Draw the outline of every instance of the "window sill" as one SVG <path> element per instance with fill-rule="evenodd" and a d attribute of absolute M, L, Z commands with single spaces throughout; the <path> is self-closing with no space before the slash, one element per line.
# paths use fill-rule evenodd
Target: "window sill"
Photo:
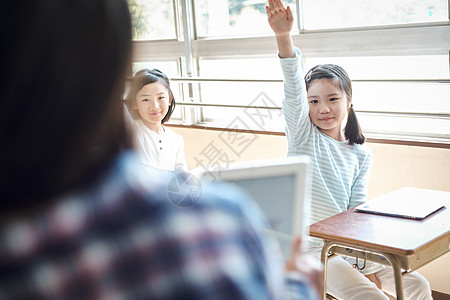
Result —
<path fill-rule="evenodd" d="M 365 133 L 368 143 L 376 143 L 396 145 L 401 145 L 425 147 L 437 148 L 450 149 L 450 139 L 440 138 L 435 138 L 415 136 L 407 136 L 398 134 L 378 133 Z M 220 127 L 215 124 L 209 124 L 205 123 L 188 125 L 180 122 L 171 122 L 166 124 L 166 126 L 170 127 L 201 130 L 220 131 L 232 131 L 236 132 L 257 134 L 279 136 L 285 136 L 285 133 L 280 131 L 271 131 L 253 130 L 232 128 Z"/>

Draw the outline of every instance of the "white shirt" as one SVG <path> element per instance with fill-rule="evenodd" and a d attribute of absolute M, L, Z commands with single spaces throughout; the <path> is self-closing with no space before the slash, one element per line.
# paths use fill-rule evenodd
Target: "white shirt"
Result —
<path fill-rule="evenodd" d="M 184 142 L 183 137 L 163 125 L 161 134 L 156 133 L 151 130 L 140 120 L 133 120 L 139 156 L 139 158 L 146 168 L 153 171 L 155 169 L 167 171 L 187 170 L 187 167 L 184 150 Z"/>

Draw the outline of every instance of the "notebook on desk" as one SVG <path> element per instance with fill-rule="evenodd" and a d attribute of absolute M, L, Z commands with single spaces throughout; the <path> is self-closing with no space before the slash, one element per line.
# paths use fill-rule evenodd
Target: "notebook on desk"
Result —
<path fill-rule="evenodd" d="M 359 212 L 377 214 L 411 219 L 422 220 L 435 212 L 445 207 L 450 203 L 450 199 L 448 199 L 448 193 L 438 191 L 423 189 L 406 187 L 374 198 L 367 202 L 356 207 L 355 211 Z"/>

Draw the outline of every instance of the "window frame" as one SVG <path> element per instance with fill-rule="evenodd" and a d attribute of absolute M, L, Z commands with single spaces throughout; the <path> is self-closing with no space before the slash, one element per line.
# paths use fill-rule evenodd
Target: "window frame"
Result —
<path fill-rule="evenodd" d="M 177 33 L 184 32 L 183 36 L 178 35 L 178 40 L 170 40 L 134 41 L 133 62 L 139 62 L 163 60 L 179 60 L 180 77 L 170 79 L 173 83 L 187 85 L 188 92 L 183 93 L 184 99 L 176 103 L 183 108 L 183 120 L 173 123 L 188 126 L 224 127 L 213 122 L 203 122 L 204 118 L 202 108 L 208 103 L 203 103 L 199 96 L 198 83 L 204 81 L 247 80 L 236 78 L 200 78 L 199 59 L 228 58 L 256 58 L 262 56 L 273 55 L 275 60 L 277 51 L 276 41 L 273 35 L 240 37 L 208 37 L 198 38 L 196 33 L 194 0 L 174 0 L 174 13 L 177 24 Z M 450 21 L 441 22 L 375 26 L 333 29 L 313 30 L 305 30 L 297 29 L 292 32 L 292 37 L 295 45 L 300 47 L 305 56 L 312 57 L 339 56 L 427 55 L 450 55 Z M 438 138 L 432 137 L 407 137 L 393 133 L 369 132 L 367 136 L 372 136 L 377 139 L 450 144 L 450 134 Z M 450 77 L 435 80 L 445 84 L 450 84 Z M 450 114 L 445 113 L 435 117 L 444 118 L 450 120 Z M 364 112 L 360 113 L 389 113 L 393 112 Z M 298 23 L 301 27 L 301 15 L 297 14 L 299 18 Z M 375 81 L 378 79 L 370 79 L 367 81 Z M 450 16 L 450 3 L 448 7 Z M 296 7 L 301 7 L 299 2 Z"/>

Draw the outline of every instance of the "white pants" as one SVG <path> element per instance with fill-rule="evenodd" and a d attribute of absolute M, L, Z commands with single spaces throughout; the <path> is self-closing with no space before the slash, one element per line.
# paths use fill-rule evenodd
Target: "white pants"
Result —
<path fill-rule="evenodd" d="M 366 300 L 377 299 L 381 299 L 385 300 L 389 298 L 373 283 L 341 257 L 339 256 L 328 260 L 327 265 L 327 278 L 326 289 L 328 293 L 339 299 L 345 300 L 354 299 L 362 299 Z M 432 300 L 430 287 L 428 281 L 421 275 L 416 272 L 403 275 L 403 291 L 405 299 L 417 300 L 428 299 Z M 396 297 L 394 276 L 392 267 L 386 267 L 375 274 L 381 284 L 383 291 Z"/>

